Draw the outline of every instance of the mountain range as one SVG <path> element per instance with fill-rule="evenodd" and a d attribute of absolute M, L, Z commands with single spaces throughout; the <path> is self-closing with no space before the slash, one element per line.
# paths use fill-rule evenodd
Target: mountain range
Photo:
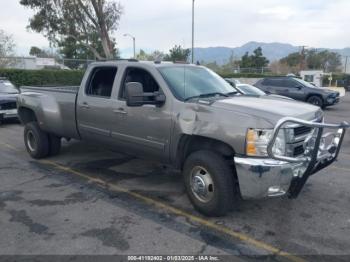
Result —
<path fill-rule="evenodd" d="M 194 59 L 196 61 L 203 61 L 207 63 L 216 61 L 219 65 L 226 64 L 231 54 L 237 59 L 241 58 L 246 52 L 252 53 L 254 50 L 260 46 L 262 48 L 264 56 L 266 57 L 271 61 L 275 61 L 287 56 L 291 53 L 300 51 L 301 48 L 287 43 L 280 43 L 276 42 L 270 43 L 256 42 L 252 41 L 245 44 L 239 47 L 217 47 L 195 48 L 193 53 L 195 54 Z M 336 52 L 343 56 L 350 56 L 350 47 L 346 48 L 340 49 L 320 48 L 317 48 L 317 50 L 327 50 Z"/>

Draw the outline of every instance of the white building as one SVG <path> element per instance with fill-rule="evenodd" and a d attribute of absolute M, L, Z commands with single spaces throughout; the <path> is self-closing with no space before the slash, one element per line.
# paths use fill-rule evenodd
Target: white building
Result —
<path fill-rule="evenodd" d="M 312 83 L 317 86 L 320 87 L 322 87 L 322 80 L 324 75 L 327 75 L 321 70 L 303 70 L 305 71 L 300 71 L 300 75 L 302 79 L 308 82 Z"/>
<path fill-rule="evenodd" d="M 48 58 L 28 57 L 11 57 L 9 58 L 4 58 L 9 61 L 7 67 L 6 65 L 7 68 L 22 69 L 32 70 L 48 68 L 49 67 L 53 67 L 63 69 L 70 69 L 62 64 L 59 63 L 58 64 L 54 58 Z"/>

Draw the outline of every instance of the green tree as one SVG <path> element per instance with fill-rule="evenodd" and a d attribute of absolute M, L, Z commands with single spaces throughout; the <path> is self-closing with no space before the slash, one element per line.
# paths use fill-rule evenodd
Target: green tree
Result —
<path fill-rule="evenodd" d="M 150 61 L 163 60 L 164 56 L 164 53 L 158 50 L 156 50 L 149 54 L 145 52 L 145 51 L 141 49 L 139 53 L 136 55 L 136 59 L 144 61 Z"/>
<path fill-rule="evenodd" d="M 251 55 L 250 57 L 248 52 L 247 52 L 242 56 L 241 60 L 239 64 L 241 68 L 249 68 L 253 67 L 252 61 L 251 59 Z"/>
<path fill-rule="evenodd" d="M 95 58 L 99 59 L 116 57 L 117 53 L 115 40 L 110 35 L 117 30 L 122 12 L 122 6 L 118 3 L 112 0 L 20 0 L 20 4 L 26 7 L 33 9 L 35 13 L 29 22 L 29 28 L 36 32 L 42 33 L 53 45 L 60 47 L 64 56 L 85 53 L 91 52 Z"/>
<path fill-rule="evenodd" d="M 341 56 L 338 53 L 325 50 L 319 52 L 316 50 L 311 50 L 307 52 L 306 60 L 307 66 L 310 69 L 321 69 L 328 72 L 334 72 L 339 71 L 342 64 L 341 60 Z"/>
<path fill-rule="evenodd" d="M 286 64 L 292 68 L 299 67 L 305 58 L 307 70 L 308 69 L 321 69 L 325 71 L 332 72 L 336 72 L 340 70 L 342 64 L 341 57 L 338 53 L 329 51 L 328 50 L 318 51 L 314 49 L 305 51 L 305 57 L 304 59 L 301 53 L 297 52 L 289 54 L 287 57 L 281 59 L 279 63 Z"/>
<path fill-rule="evenodd" d="M 242 57 L 240 63 L 240 67 L 243 68 L 260 68 L 265 67 L 269 64 L 269 60 L 264 56 L 263 55 L 262 49 L 263 48 L 259 47 L 254 50 L 252 55 L 249 56 L 249 54 L 247 51 Z"/>
<path fill-rule="evenodd" d="M 299 65 L 302 58 L 301 54 L 299 52 L 295 52 L 288 55 L 288 56 L 281 59 L 280 58 L 280 62 L 283 64 L 286 64 L 291 67 L 295 67 Z"/>
<path fill-rule="evenodd" d="M 32 56 L 34 56 L 42 58 L 54 57 L 56 55 L 54 54 L 49 54 L 51 53 L 47 51 L 39 48 L 35 46 L 32 46 L 29 53 Z"/>
<path fill-rule="evenodd" d="M 262 49 L 263 48 L 259 47 L 253 51 L 253 56 L 252 54 L 251 59 L 253 67 L 258 68 L 266 67 L 269 63 L 269 60 L 265 57 L 263 55 Z"/>
<path fill-rule="evenodd" d="M 171 49 L 169 50 L 169 54 L 165 55 L 164 60 L 169 61 L 174 61 L 172 62 L 179 61 L 185 61 L 187 62 L 191 51 L 189 50 L 191 49 L 185 49 L 180 46 L 182 45 L 176 45 Z"/>

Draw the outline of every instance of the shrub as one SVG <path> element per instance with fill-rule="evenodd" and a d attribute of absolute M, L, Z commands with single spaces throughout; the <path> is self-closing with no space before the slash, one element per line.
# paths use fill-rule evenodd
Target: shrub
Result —
<path fill-rule="evenodd" d="M 79 85 L 83 77 L 84 73 L 83 71 L 73 70 L 32 70 L 10 69 L 0 69 L 0 77 L 5 77 L 10 80 L 13 84 L 17 86 L 17 87 L 25 85 L 43 86 L 66 85 Z"/>

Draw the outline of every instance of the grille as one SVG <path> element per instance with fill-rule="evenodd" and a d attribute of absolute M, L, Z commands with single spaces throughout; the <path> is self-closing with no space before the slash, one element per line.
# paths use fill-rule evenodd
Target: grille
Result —
<path fill-rule="evenodd" d="M 302 126 L 294 128 L 294 136 L 297 136 L 304 135 L 311 132 L 312 128 L 310 127 L 305 126 Z"/>
<path fill-rule="evenodd" d="M 15 109 L 17 108 L 16 102 L 10 102 L 2 104 L 0 106 L 2 110 L 6 110 Z"/>
<path fill-rule="evenodd" d="M 298 156 L 304 153 L 304 149 L 303 145 L 302 145 L 295 147 L 293 152 L 293 156 Z"/>

